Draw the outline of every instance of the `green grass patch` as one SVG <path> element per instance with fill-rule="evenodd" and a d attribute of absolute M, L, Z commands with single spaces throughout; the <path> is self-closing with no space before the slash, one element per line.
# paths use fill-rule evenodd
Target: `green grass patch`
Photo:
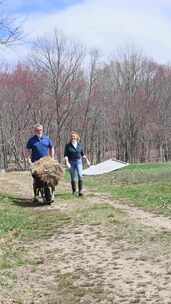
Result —
<path fill-rule="evenodd" d="M 50 238 L 53 234 L 62 233 L 63 227 L 77 225 L 75 226 L 82 225 L 116 225 L 123 214 L 108 204 L 93 204 L 87 203 L 85 199 L 73 198 L 72 194 L 61 194 L 60 200 L 60 204 L 67 201 L 69 204 L 74 202 L 73 207 L 68 209 L 66 214 L 56 209 L 46 209 L 39 206 L 36 211 L 36 207 L 32 207 L 31 202 L 25 201 L 14 197 L 0 196 L 0 269 L 6 269 L 28 264 L 27 257 L 26 247 L 21 245 L 28 242 L 36 240 L 36 241 Z"/>
<path fill-rule="evenodd" d="M 65 200 L 63 201 L 73 200 L 74 198 L 73 194 L 71 193 L 71 189 L 70 192 L 66 192 L 60 193 L 59 192 L 56 196 L 57 199 Z"/>
<path fill-rule="evenodd" d="M 103 225 L 118 224 L 123 216 L 123 212 L 120 211 L 116 209 L 112 206 L 108 204 L 94 204 L 92 205 L 87 205 L 83 207 L 77 208 L 71 213 L 75 224 L 98 225 Z"/>
<path fill-rule="evenodd" d="M 12 231 L 15 231 L 16 237 L 21 239 L 23 238 L 29 238 L 36 239 L 49 237 L 51 235 L 60 227 L 69 223 L 71 219 L 67 215 L 63 213 L 58 210 L 48 210 L 44 211 L 40 209 L 37 211 L 33 208 L 29 208 L 29 203 L 32 207 L 31 203 L 26 200 L 24 201 L 14 197 L 9 197 L 1 195 L 0 198 L 0 237 L 6 235 Z"/>
<path fill-rule="evenodd" d="M 138 164 L 130 165 L 120 170 L 113 172 L 109 174 L 105 174 L 100 176 L 92 177 L 85 178 L 85 182 L 88 187 L 93 188 L 97 192 L 102 192 L 109 193 L 116 199 L 121 200 L 125 200 L 134 204 L 141 207 L 158 212 L 169 215 L 171 215 L 171 162 L 166 164 Z"/>
<path fill-rule="evenodd" d="M 23 248 L 18 241 L 22 242 L 27 241 L 38 240 L 45 239 L 51 237 L 55 233 L 60 233 L 60 230 L 71 222 L 71 218 L 67 215 L 57 210 L 41 210 L 41 208 L 38 210 L 29 207 L 29 202 L 25 201 L 25 203 L 19 199 L 14 197 L 8 197 L 0 194 L 0 269 L 10 268 L 16 266 L 20 266 L 26 263 L 27 254 Z"/>

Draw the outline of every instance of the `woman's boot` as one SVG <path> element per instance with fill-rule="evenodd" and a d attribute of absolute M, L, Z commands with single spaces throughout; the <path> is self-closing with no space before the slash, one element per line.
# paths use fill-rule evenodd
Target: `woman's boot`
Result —
<path fill-rule="evenodd" d="M 79 179 L 78 184 L 79 196 L 83 196 L 83 191 L 82 193 L 83 187 L 83 182 L 84 181 L 80 180 Z"/>
<path fill-rule="evenodd" d="M 75 181 L 71 181 L 72 193 L 75 194 L 76 192 L 76 182 Z"/>

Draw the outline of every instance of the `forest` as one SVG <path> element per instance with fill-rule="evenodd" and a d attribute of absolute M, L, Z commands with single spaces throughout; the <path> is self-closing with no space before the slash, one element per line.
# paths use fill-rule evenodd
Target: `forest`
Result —
<path fill-rule="evenodd" d="M 25 145 L 32 132 L 35 123 L 43 124 L 45 133 L 50 135 L 55 145 L 56 157 L 59 161 L 63 161 L 63 151 L 71 129 L 79 132 L 81 136 L 81 141 L 84 145 L 85 151 L 93 164 L 109 158 L 113 158 L 132 163 L 140 162 L 167 161 L 171 160 L 171 143 L 170 139 L 171 127 L 171 65 L 162 65 L 149 58 L 145 57 L 140 51 L 134 48 L 126 47 L 119 50 L 108 60 L 103 58 L 99 51 L 95 49 L 90 51 L 78 42 L 72 40 L 55 29 L 52 37 L 43 36 L 35 40 L 32 49 L 28 58 L 14 66 L 1 63 L 0 73 L 0 167 L 7 169 L 10 163 L 14 163 L 18 169 L 26 169 Z"/>

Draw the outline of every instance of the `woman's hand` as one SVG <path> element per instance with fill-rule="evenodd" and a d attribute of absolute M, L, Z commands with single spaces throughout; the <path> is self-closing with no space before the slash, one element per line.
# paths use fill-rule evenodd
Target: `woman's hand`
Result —
<path fill-rule="evenodd" d="M 89 160 L 87 158 L 86 160 L 88 167 L 91 165 Z"/>
<path fill-rule="evenodd" d="M 68 169 L 72 168 L 71 167 L 71 165 L 70 164 L 67 156 L 65 156 L 65 163 Z"/>
<path fill-rule="evenodd" d="M 69 170 L 71 167 L 70 163 L 68 162 L 66 162 L 66 165 Z"/>
<path fill-rule="evenodd" d="M 83 157 L 83 159 L 85 159 L 88 166 L 90 166 L 90 162 L 86 156 L 85 154 Z"/>

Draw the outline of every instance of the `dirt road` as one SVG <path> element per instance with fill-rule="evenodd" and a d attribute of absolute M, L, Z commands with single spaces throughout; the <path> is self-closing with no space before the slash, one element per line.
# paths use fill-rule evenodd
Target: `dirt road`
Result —
<path fill-rule="evenodd" d="M 73 197 L 74 203 L 69 200 L 64 201 L 58 195 L 58 188 L 54 205 L 34 208 L 34 211 L 43 210 L 61 211 L 69 214 L 74 208 L 108 204 L 120 212 L 124 218 L 118 223 L 111 222 L 107 224 L 100 221 L 94 225 L 87 223 L 72 223 L 64 227 L 62 231 L 45 240 L 38 240 L 20 245 L 25 247 L 31 262 L 12 269 L 0 271 L 1 280 L 0 289 L 0 303 L 11 304 L 11 303 L 34 304 L 129 304 L 137 303 L 142 304 L 171 304 L 171 220 L 162 216 L 152 214 L 126 204 L 115 201 L 109 196 L 87 191 L 86 197 L 82 200 Z M 29 173 L 5 173 L 0 175 L 0 192 L 15 195 L 19 197 L 31 198 L 32 194 L 31 187 L 31 179 Z M 60 191 L 69 191 L 69 186 L 64 183 L 60 186 Z M 2 280 L 7 280 L 7 271 L 9 279 L 6 283 Z M 34 259 L 35 263 L 31 263 Z"/>

